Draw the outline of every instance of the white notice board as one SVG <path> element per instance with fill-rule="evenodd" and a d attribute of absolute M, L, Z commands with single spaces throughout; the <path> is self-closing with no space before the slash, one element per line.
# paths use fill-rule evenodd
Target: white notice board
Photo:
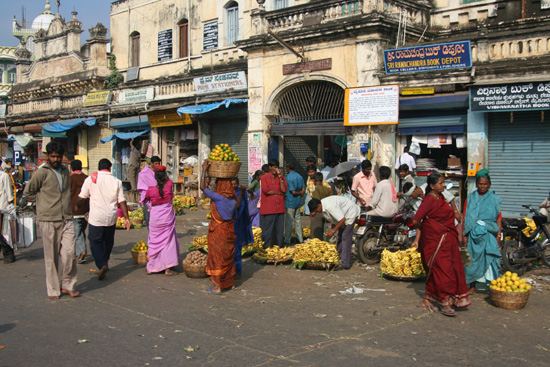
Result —
<path fill-rule="evenodd" d="M 380 86 L 349 88 L 345 90 L 345 102 L 344 125 L 349 126 L 367 125 L 388 124 L 397 124 L 399 115 L 399 85 L 382 85 Z"/>

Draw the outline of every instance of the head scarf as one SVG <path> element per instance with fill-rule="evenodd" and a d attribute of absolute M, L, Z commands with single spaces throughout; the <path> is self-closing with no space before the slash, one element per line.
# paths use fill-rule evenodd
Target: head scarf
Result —
<path fill-rule="evenodd" d="M 217 179 L 216 188 L 216 192 L 221 195 L 229 199 L 237 198 L 236 197 L 236 193 L 231 183 L 231 179 Z"/>
<path fill-rule="evenodd" d="M 157 166 L 153 166 L 153 169 L 156 171 L 166 171 L 166 166 L 159 165 Z"/>
<path fill-rule="evenodd" d="M 490 177 L 489 172 L 489 170 L 485 168 L 485 169 L 480 170 L 476 172 L 476 176 L 477 178 L 486 176 Z"/>

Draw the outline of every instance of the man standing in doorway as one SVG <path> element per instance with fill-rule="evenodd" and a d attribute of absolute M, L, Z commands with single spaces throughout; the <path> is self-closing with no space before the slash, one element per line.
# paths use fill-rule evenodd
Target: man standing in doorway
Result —
<path fill-rule="evenodd" d="M 13 202 L 14 198 L 12 183 L 9 173 L 10 166 L 3 161 L 1 165 L 0 176 L 0 209 L 4 210 Z M 16 260 L 13 249 L 6 241 L 0 232 L 0 242 L 4 259 L 4 263 L 12 263 Z M 0 213 L 0 229 L 3 222 L 3 215 L 4 214 Z"/>
<path fill-rule="evenodd" d="M 59 299 L 62 293 L 66 293 L 73 297 L 77 297 L 80 293 L 74 290 L 77 278 L 75 251 L 75 232 L 71 208 L 70 185 L 70 177 L 68 169 L 61 164 L 64 152 L 63 146 L 55 140 L 46 145 L 46 151 L 48 159 L 46 163 L 34 173 L 29 183 L 23 192 L 31 202 L 36 200 L 36 208 L 37 218 L 39 222 L 43 246 L 46 274 L 47 295 L 49 299 Z"/>
<path fill-rule="evenodd" d="M 413 174 L 416 170 L 416 165 L 415 158 L 410 154 L 409 153 L 409 146 L 404 147 L 404 153 L 399 157 L 397 159 L 394 167 L 395 171 L 399 178 L 399 189 L 401 190 L 404 183 L 402 179 L 399 175 L 399 169 L 401 165 L 406 164 L 408 167 L 411 174 Z"/>
<path fill-rule="evenodd" d="M 88 237 L 93 257 L 96 264 L 99 270 L 98 275 L 98 280 L 103 280 L 108 270 L 108 261 L 113 248 L 114 242 L 115 228 L 117 216 L 117 205 L 120 205 L 125 219 L 125 226 L 128 231 L 130 226 L 126 201 L 122 188 L 122 182 L 111 174 L 110 170 L 112 164 L 108 159 L 104 158 L 99 161 L 98 167 L 99 171 L 94 173 L 85 180 L 80 193 L 78 203 L 79 205 L 87 199 L 89 199 L 90 206 L 89 219 L 89 230 Z"/>
<path fill-rule="evenodd" d="M 293 225 L 298 243 L 303 243 L 303 236 L 300 210 L 302 206 L 302 196 L 305 191 L 305 184 L 303 179 L 299 174 L 295 172 L 295 164 L 292 162 L 287 162 L 286 167 L 288 173 L 286 179 L 288 186 L 285 204 L 286 208 L 285 219 L 285 231 L 284 246 L 291 246 L 291 240 Z"/>
<path fill-rule="evenodd" d="M 82 164 L 80 160 L 74 160 L 70 163 L 72 171 L 70 178 L 71 206 L 73 217 L 73 221 L 75 229 L 75 253 L 78 257 L 78 264 L 86 264 L 86 257 L 87 253 L 86 248 L 86 240 L 85 231 L 87 226 L 87 222 L 85 216 L 89 211 L 89 205 L 88 200 L 77 208 L 78 195 L 85 180 L 88 176 L 82 172 Z"/>
<path fill-rule="evenodd" d="M 372 164 L 370 160 L 365 160 L 361 162 L 361 172 L 357 173 L 353 178 L 351 194 L 357 199 L 357 203 L 361 208 L 362 211 L 366 211 L 366 209 L 370 204 L 374 194 L 374 190 L 377 184 L 376 176 L 372 172 Z"/>
<path fill-rule="evenodd" d="M 161 159 L 157 156 L 153 156 L 151 159 L 151 165 L 146 166 L 139 172 L 138 176 L 137 189 L 140 193 L 140 203 L 142 206 L 144 214 L 144 224 L 148 227 L 149 219 L 149 203 L 144 204 L 144 199 L 147 191 L 149 187 L 156 186 L 157 182 L 155 178 L 155 167 L 160 166 L 161 164 Z"/>
<path fill-rule="evenodd" d="M 260 218 L 260 226 L 262 230 L 262 239 L 264 242 L 264 248 L 271 247 L 274 233 L 276 237 L 276 245 L 282 246 L 283 242 L 284 226 L 285 200 L 285 195 L 288 186 L 284 177 L 279 167 L 279 162 L 275 159 L 271 159 L 268 163 L 270 172 L 261 176 L 261 195 Z"/>
<path fill-rule="evenodd" d="M 130 142 L 131 151 L 130 153 L 129 160 L 128 179 L 131 185 L 131 190 L 133 191 L 137 190 L 137 184 L 140 162 L 140 157 L 141 155 L 139 150 L 140 146 L 139 142 L 134 143 L 134 139 L 131 139 Z"/>

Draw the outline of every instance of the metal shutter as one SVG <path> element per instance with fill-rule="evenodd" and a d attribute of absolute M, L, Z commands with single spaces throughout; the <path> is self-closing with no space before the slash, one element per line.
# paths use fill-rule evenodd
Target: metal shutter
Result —
<path fill-rule="evenodd" d="M 296 172 L 300 174 L 302 177 L 307 178 L 305 159 L 309 156 L 313 156 L 317 157 L 318 145 L 318 136 L 285 136 L 284 141 L 284 165 L 288 162 L 294 162 L 296 166 Z"/>
<path fill-rule="evenodd" d="M 241 184 L 248 184 L 248 144 L 247 121 L 232 121 L 228 122 L 225 120 L 215 120 L 211 122 L 211 149 L 215 147 L 216 145 L 224 143 L 228 144 L 239 157 L 242 164 L 238 176 Z"/>
<path fill-rule="evenodd" d="M 501 196 L 502 200 L 501 208 L 503 216 L 517 217 L 527 215 L 527 211 L 520 206 L 530 204 L 537 207 L 548 195 L 550 179 L 550 125 L 548 121 L 541 121 L 541 111 L 533 111 L 531 112 L 513 112 L 513 122 L 511 122 L 511 112 L 497 113 L 490 113 L 489 118 L 489 168 L 492 184 L 491 189 Z"/>

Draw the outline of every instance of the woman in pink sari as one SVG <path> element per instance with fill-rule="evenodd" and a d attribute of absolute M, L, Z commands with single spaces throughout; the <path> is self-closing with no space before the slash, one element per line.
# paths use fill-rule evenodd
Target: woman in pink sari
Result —
<path fill-rule="evenodd" d="M 148 253 L 147 274 L 163 272 L 167 275 L 177 275 L 176 271 L 171 268 L 178 266 L 179 256 L 179 242 L 177 238 L 175 227 L 175 214 L 172 205 L 173 192 L 172 189 L 172 181 L 167 178 L 165 166 L 158 166 L 154 168 L 155 170 L 155 179 L 158 185 L 149 187 L 145 195 L 144 202 L 150 202 L 151 207 L 149 220 Z"/>

